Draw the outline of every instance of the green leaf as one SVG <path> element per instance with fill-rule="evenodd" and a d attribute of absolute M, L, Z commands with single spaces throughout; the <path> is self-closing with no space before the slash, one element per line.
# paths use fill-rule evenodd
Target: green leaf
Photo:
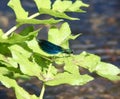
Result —
<path fill-rule="evenodd" d="M 49 54 L 48 54 L 41 49 L 40 50 L 40 46 L 39 46 L 37 41 L 35 37 L 34 39 L 30 41 L 26 41 L 26 42 L 28 46 L 33 52 L 34 53 L 38 53 L 44 56 L 54 56 Z"/>
<path fill-rule="evenodd" d="M 8 63 L 9 63 L 9 67 L 12 67 L 17 69 L 18 67 L 18 63 L 14 61 L 11 57 L 7 57 L 7 61 L 4 61 Z M 7 67 L 8 67 L 8 66 L 7 65 Z"/>
<path fill-rule="evenodd" d="M 62 46 L 64 48 L 69 48 L 69 42 L 68 41 L 70 37 L 71 33 L 71 31 L 68 23 L 66 22 L 64 23 L 63 23 L 61 27 L 60 28 L 60 29 L 54 27 L 50 28 L 49 32 L 48 33 L 48 41 L 49 41 L 55 44 Z"/>
<path fill-rule="evenodd" d="M 80 75 L 78 66 L 75 64 L 74 65 L 73 58 L 71 57 L 62 57 L 64 58 L 59 58 L 55 60 L 56 64 L 61 62 L 61 65 L 63 61 L 64 63 L 64 72 L 62 73 L 56 73 L 55 76 L 51 77 L 48 78 L 52 78 L 47 80 L 46 80 L 45 84 L 52 86 L 62 84 L 78 85 L 82 85 L 85 84 L 90 81 L 94 79 L 90 76 L 86 74 L 87 75 Z"/>
<path fill-rule="evenodd" d="M 120 80 L 120 76 L 117 75 L 120 74 L 120 69 L 114 65 L 110 64 L 111 63 L 99 62 L 101 63 L 97 64 L 95 72 L 99 75 L 110 80 Z"/>
<path fill-rule="evenodd" d="M 46 85 L 53 86 L 63 84 L 77 85 L 83 85 L 92 80 L 94 79 L 88 75 L 75 75 L 65 72 L 63 73 L 59 73 L 58 76 L 57 74 L 53 80 L 49 80 L 45 82 Z"/>
<path fill-rule="evenodd" d="M 89 5 L 84 3 L 80 0 L 76 0 L 67 10 L 67 11 L 74 12 L 87 12 L 79 8 L 84 7 L 88 7 Z"/>
<path fill-rule="evenodd" d="M 56 0 L 53 5 L 53 9 L 51 9 L 59 12 L 86 12 L 83 10 L 79 8 L 84 7 L 88 7 L 89 5 L 82 2 L 81 0 L 76 0 L 73 4 L 72 1 L 67 0 L 69 1 L 66 0 L 62 1 L 63 0 Z M 61 8 L 61 6 L 62 6 L 62 7 Z"/>
<path fill-rule="evenodd" d="M 73 63 L 73 61 L 72 57 L 67 58 L 66 56 L 66 60 L 64 57 L 65 67 L 64 65 L 64 70 L 75 75 L 79 75 L 79 67 Z"/>
<path fill-rule="evenodd" d="M 18 64 L 12 60 L 7 60 L 9 59 L 6 60 L 0 59 L 0 62 L 1 64 L 6 66 L 7 67 L 12 67 L 17 68 L 18 66 Z"/>
<path fill-rule="evenodd" d="M 34 95 L 31 95 L 25 91 L 22 87 L 20 87 L 14 79 L 11 79 L 5 76 L 0 75 L 0 80 L 4 86 L 5 85 L 7 88 L 11 88 L 11 87 L 15 90 L 16 98 L 19 99 L 37 99 L 39 98 Z"/>
<path fill-rule="evenodd" d="M 27 35 L 26 36 L 22 36 L 18 34 L 14 33 L 11 37 L 8 38 L 9 43 L 18 43 L 25 42 L 25 41 L 33 39 L 38 33 L 39 30 L 38 30 L 31 32 Z"/>
<path fill-rule="evenodd" d="M 21 78 L 28 79 L 28 76 L 22 74 L 18 67 L 18 63 L 15 62 L 12 58 L 8 57 L 6 57 L 0 54 L 0 73 L 1 75 L 5 75 L 9 77 L 15 78 L 19 78 L 17 77 Z"/>
<path fill-rule="evenodd" d="M 52 10 L 59 11 L 57 12 L 62 12 L 66 11 L 70 6 L 71 8 L 72 2 L 73 1 L 66 1 L 56 0 L 53 5 L 52 8 Z"/>
<path fill-rule="evenodd" d="M 78 34 L 76 35 L 72 35 L 71 34 L 70 39 L 74 39 L 73 40 L 80 36 L 82 34 Z"/>
<path fill-rule="evenodd" d="M 43 0 L 45 1 L 39 0 L 34 0 L 39 10 L 40 14 L 47 14 L 55 17 L 68 19 L 71 20 L 80 20 L 78 18 L 74 18 L 69 16 L 66 14 L 64 13 L 67 12 L 86 12 L 83 10 L 79 8 L 82 7 L 88 7 L 88 5 L 84 3 L 80 0 L 81 1 L 77 0 L 75 1 L 77 2 L 71 3 L 73 2 L 69 0 L 67 1 L 68 0 L 61 1 L 63 0 L 58 0 L 54 1 L 53 5 L 52 6 L 52 10 L 51 7 L 51 1 L 49 0 Z"/>
<path fill-rule="evenodd" d="M 13 44 L 25 42 L 25 41 L 33 39 L 38 33 L 39 30 L 37 30 L 32 32 L 26 33 L 29 35 L 23 36 L 19 34 L 17 34 L 15 33 L 8 38 L 6 39 L 2 39 L 0 42 L 3 43 Z M 27 32 L 27 31 L 26 30 L 26 32 Z"/>
<path fill-rule="evenodd" d="M 12 78 L 16 79 L 29 80 L 31 79 L 31 77 L 27 75 L 21 74 L 23 73 L 19 73 L 15 72 L 17 73 L 13 73 L 13 77 Z M 9 77 L 9 76 L 8 75 L 8 77 Z"/>
<path fill-rule="evenodd" d="M 0 55 L 0 62 L 1 64 L 6 66 L 9 67 L 13 67 L 17 68 L 17 65 L 11 65 L 11 61 L 5 56 L 1 54 Z"/>
<path fill-rule="evenodd" d="M 49 0 L 34 0 L 34 1 L 36 4 L 38 9 L 43 8 L 50 9 L 51 7 L 51 1 Z"/>
<path fill-rule="evenodd" d="M 109 63 L 101 62 L 100 57 L 93 54 L 88 53 L 84 52 L 79 55 L 77 55 L 73 56 L 74 60 L 74 62 L 75 64 L 87 69 L 91 72 L 95 72 L 99 75 L 110 80 L 120 80 L 120 76 L 117 75 L 120 74 L 120 69 L 113 65 Z"/>
<path fill-rule="evenodd" d="M 88 5 L 84 3 L 80 0 L 76 0 L 76 2 L 72 3 L 73 2 L 68 0 L 67 2 L 67 0 L 63 1 L 61 0 L 57 0 L 53 3 L 52 8 L 51 12 L 49 9 L 50 14 L 48 13 L 46 13 L 45 9 L 43 10 L 42 8 L 42 12 L 45 14 L 48 14 L 54 16 L 54 17 L 63 18 L 71 20 L 78 20 L 78 18 L 73 18 L 68 16 L 63 12 L 86 12 L 83 10 L 79 8 L 82 7 L 88 7 Z M 41 8 L 40 11 L 41 13 Z"/>
<path fill-rule="evenodd" d="M 43 77 L 46 78 L 45 76 L 48 71 L 48 67 L 51 63 L 51 61 L 46 59 L 48 58 L 44 56 L 44 57 L 41 55 L 37 53 L 34 53 L 32 57 L 33 61 L 34 62 L 38 64 L 41 68 Z"/>
<path fill-rule="evenodd" d="M 30 57 L 32 53 L 27 50 L 24 50 L 26 49 L 22 47 L 24 46 L 17 45 L 15 44 L 10 47 L 8 48 L 11 48 L 17 52 L 20 52 L 24 57 L 29 58 Z"/>
<path fill-rule="evenodd" d="M 20 0 L 10 0 L 8 4 L 8 6 L 12 8 L 14 11 L 16 15 L 16 18 L 19 19 L 27 19 L 28 17 L 28 12 L 25 11 L 22 6 Z"/>
<path fill-rule="evenodd" d="M 30 61 L 28 57 L 29 56 L 23 48 L 20 48 L 22 47 L 18 45 L 14 45 L 10 47 L 9 48 L 12 54 L 13 60 L 19 64 L 20 65 L 20 69 L 22 72 L 23 73 L 30 76 L 35 76 L 42 80 L 43 78 L 41 76 L 41 67 L 36 64 L 38 63 L 32 62 Z M 18 50 L 19 49 L 21 50 Z"/>
<path fill-rule="evenodd" d="M 7 57 L 7 61 L 5 62 L 7 62 L 12 66 L 10 67 L 18 68 L 18 63 L 14 61 L 11 57 Z"/>
<path fill-rule="evenodd" d="M 67 56 L 65 56 L 61 58 L 58 58 L 54 61 L 58 64 L 64 64 L 64 71 L 68 71 L 67 72 L 75 75 L 79 75 L 80 73 L 79 72 L 79 68 L 74 62 L 74 61 L 73 57 L 70 57 L 66 55 Z"/>
<path fill-rule="evenodd" d="M 4 57 L 1 53 L 0 56 L 0 60 L 4 60 Z"/>
<path fill-rule="evenodd" d="M 56 20 L 52 18 L 50 19 L 43 20 L 33 19 L 17 19 L 17 22 L 21 24 L 53 24 L 57 23 L 61 21 L 64 21 L 62 20 Z"/>
<path fill-rule="evenodd" d="M 0 53 L 5 55 L 8 56 L 10 55 L 10 52 L 8 48 L 10 45 L 11 44 L 7 44 L 3 43 L 5 44 L 1 43 L 0 44 Z M 0 40 L 0 42 L 1 42 L 1 41 Z"/>
<path fill-rule="evenodd" d="M 28 79 L 29 77 L 25 75 L 24 76 L 18 68 L 17 69 L 12 67 L 5 67 L 4 65 L 0 65 L 0 75 L 3 75 L 11 78 L 15 78 L 14 79 L 19 77 L 20 78 L 24 79 Z"/>
<path fill-rule="evenodd" d="M 72 20 L 80 20 L 77 18 L 73 18 L 62 12 L 55 11 L 50 9 L 41 8 L 39 10 L 41 15 L 42 14 L 47 14 L 58 18 L 62 18 Z"/>
<path fill-rule="evenodd" d="M 0 65 L 0 75 L 6 75 L 10 73 L 10 72 L 7 68 L 3 67 Z"/>
<path fill-rule="evenodd" d="M 82 67 L 87 69 L 91 72 L 94 72 L 98 63 L 100 62 L 100 57 L 96 55 L 85 52 L 84 52 L 79 55 L 72 56 L 74 57 L 74 63 Z"/>
<path fill-rule="evenodd" d="M 57 73 L 57 69 L 50 63 L 48 67 L 47 66 L 46 71 L 44 67 L 44 69 L 46 73 L 44 73 L 44 78 L 45 80 L 43 81 L 47 81 L 53 79 L 54 77 Z"/>
<path fill-rule="evenodd" d="M 5 37 L 4 35 L 4 31 L 3 33 L 2 29 L 0 29 L 0 41 L 1 43 L 3 39 L 7 39 L 6 35 Z"/>

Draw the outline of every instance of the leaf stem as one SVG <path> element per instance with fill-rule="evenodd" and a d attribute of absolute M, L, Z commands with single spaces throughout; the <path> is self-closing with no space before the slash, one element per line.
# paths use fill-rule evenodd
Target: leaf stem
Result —
<path fill-rule="evenodd" d="M 41 92 L 39 98 L 39 99 L 43 99 L 43 98 L 45 91 L 45 84 L 43 83 Z"/>
<path fill-rule="evenodd" d="M 28 17 L 28 19 L 31 19 L 36 17 L 40 15 L 41 14 L 37 12 L 37 13 L 34 14 Z"/>
<path fill-rule="evenodd" d="M 4 34 L 4 36 L 8 36 L 20 26 L 14 26 Z"/>
<path fill-rule="evenodd" d="M 14 26 L 4 34 L 4 36 L 8 36 L 19 27 L 21 26 L 21 24 L 17 24 L 19 25 Z M 31 19 L 36 17 L 40 15 L 41 14 L 37 12 L 37 13 L 34 14 L 28 17 L 28 19 Z"/>
<path fill-rule="evenodd" d="M 45 84 L 43 83 L 41 92 L 39 98 L 39 99 L 43 99 L 43 98 L 45 91 Z M 49 77 L 50 70 L 52 65 L 50 64 L 49 68 L 48 69 L 47 76 Z"/>

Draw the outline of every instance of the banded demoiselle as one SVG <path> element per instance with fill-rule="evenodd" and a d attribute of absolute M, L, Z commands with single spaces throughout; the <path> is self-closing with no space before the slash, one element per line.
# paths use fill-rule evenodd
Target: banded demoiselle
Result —
<path fill-rule="evenodd" d="M 74 52 L 70 49 L 65 49 L 60 46 L 57 45 L 46 40 L 37 39 L 39 45 L 41 49 L 45 52 L 49 54 L 54 54 L 63 53 L 70 54 Z"/>

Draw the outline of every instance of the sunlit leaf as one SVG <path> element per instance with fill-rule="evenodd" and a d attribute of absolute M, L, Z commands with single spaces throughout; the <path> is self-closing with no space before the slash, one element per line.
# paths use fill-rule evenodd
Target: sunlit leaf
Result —
<path fill-rule="evenodd" d="M 90 81 L 94 79 L 90 76 L 88 75 L 80 75 L 78 66 L 75 64 L 74 65 L 73 58 L 71 57 L 63 57 L 65 58 L 60 58 L 59 60 L 59 57 L 56 61 L 57 64 L 58 60 L 60 62 L 61 60 L 61 63 L 64 62 L 64 66 L 63 69 L 64 67 L 64 72 L 63 73 L 59 73 L 54 76 L 56 77 L 51 78 L 51 79 L 46 81 L 45 83 L 48 85 L 52 86 L 55 85 L 64 84 L 77 85 L 81 85 L 85 84 Z"/>
<path fill-rule="evenodd" d="M 52 55 L 48 54 L 42 50 L 38 44 L 37 40 L 36 39 L 35 37 L 33 40 L 29 41 L 26 42 L 28 46 L 33 52 L 38 53 L 45 56 L 50 56 Z"/>
<path fill-rule="evenodd" d="M 38 9 L 43 8 L 50 9 L 51 7 L 51 0 L 34 0 L 34 1 L 36 4 L 38 8 Z"/>
<path fill-rule="evenodd" d="M 118 73 L 119 75 L 120 73 L 120 69 L 114 65 L 110 64 L 111 63 L 100 62 L 97 66 L 95 72 L 99 75 L 105 78 L 112 80 L 120 80 L 120 75 L 118 77 Z"/>
<path fill-rule="evenodd" d="M 14 45 L 10 47 L 9 48 L 12 54 L 13 58 L 13 60 L 19 64 L 20 68 L 21 71 L 25 74 L 31 76 L 36 76 L 41 79 L 42 79 L 41 74 L 40 76 L 41 72 L 41 67 L 37 65 L 37 64 L 30 61 L 28 57 L 28 55 L 25 51 L 24 53 L 24 49 L 18 50 L 20 47 L 19 45 Z"/>
<path fill-rule="evenodd" d="M 0 64 L 0 75 L 5 75 L 9 74 L 10 71 L 6 68 L 1 66 Z"/>
<path fill-rule="evenodd" d="M 62 18 L 72 20 L 80 20 L 77 18 L 73 18 L 62 12 L 63 13 L 56 11 L 53 10 L 42 8 L 39 9 L 41 15 L 42 14 L 47 14 L 58 18 Z"/>
<path fill-rule="evenodd" d="M 120 80 L 120 76 L 118 76 L 120 73 L 120 69 L 114 65 L 113 65 L 109 63 L 101 62 L 100 57 L 93 54 L 88 53 L 84 52 L 79 55 L 73 56 L 74 58 L 74 63 L 82 67 L 87 69 L 91 72 L 95 72 L 99 75 L 110 80 Z"/>
<path fill-rule="evenodd" d="M 67 10 L 71 12 L 86 12 L 80 8 L 82 7 L 88 7 L 89 5 L 84 3 L 80 0 L 76 0 Z"/>
<path fill-rule="evenodd" d="M 74 55 L 73 57 L 74 59 L 74 63 L 82 67 L 87 69 L 91 72 L 95 71 L 97 65 L 100 61 L 100 57 L 96 55 L 85 52 L 84 52 L 79 55 Z"/>
<path fill-rule="evenodd" d="M 37 31 L 29 32 L 28 35 L 22 36 L 24 35 L 17 34 L 15 33 L 8 38 L 6 39 L 2 39 L 0 42 L 3 43 L 13 44 L 25 42 L 25 41 L 33 39 L 38 33 L 39 30 L 35 30 Z"/>
<path fill-rule="evenodd" d="M 92 80 L 93 80 L 93 78 L 86 74 L 87 75 L 74 75 L 66 72 L 64 73 L 59 73 L 58 76 L 57 74 L 53 80 L 46 81 L 45 84 L 51 86 L 53 86 L 63 84 L 77 85 L 83 85 Z"/>
<path fill-rule="evenodd" d="M 50 28 L 49 32 L 48 33 L 48 41 L 49 41 L 55 44 L 62 46 L 63 48 L 67 48 L 68 50 L 69 46 L 68 41 L 70 37 L 71 33 L 70 27 L 69 27 L 68 23 L 63 23 L 60 28 L 61 29 L 59 29 L 55 27 Z"/>
<path fill-rule="evenodd" d="M 12 8 L 14 11 L 16 15 L 16 18 L 19 19 L 26 19 L 28 16 L 28 12 L 25 11 L 22 6 L 20 0 L 10 0 L 8 4 L 8 6 Z"/>
<path fill-rule="evenodd" d="M 83 7 L 88 7 L 88 4 L 83 3 L 81 0 L 76 0 L 75 2 L 69 1 L 71 0 L 67 0 L 61 1 L 63 0 L 58 0 L 54 1 L 53 5 L 52 6 L 50 3 L 50 0 L 44 1 L 43 4 L 41 0 L 37 1 L 39 0 L 34 0 L 38 3 L 37 4 L 40 14 L 48 14 L 55 17 L 68 19 L 71 20 L 78 20 L 78 18 L 74 18 L 67 15 L 65 12 L 86 12 L 80 8 Z M 46 4 L 48 3 L 45 4 L 45 2 L 49 2 L 47 6 Z M 53 7 L 51 9 L 50 5 Z"/>
<path fill-rule="evenodd" d="M 65 0 L 67 1 L 56 0 L 53 5 L 53 8 L 52 9 L 56 11 L 62 12 L 66 11 L 70 6 L 71 8 L 72 2 L 73 1 L 69 1 Z M 61 6 L 62 6 L 62 7 L 61 8 Z"/>
<path fill-rule="evenodd" d="M 7 67 L 12 67 L 17 68 L 18 67 L 16 63 L 4 56 L 5 55 L 0 54 L 0 62 L 1 64 L 6 66 Z"/>
<path fill-rule="evenodd" d="M 20 87 L 14 79 L 9 78 L 5 76 L 0 75 L 0 80 L 4 86 L 6 86 L 8 88 L 13 88 L 15 90 L 16 98 L 19 99 L 37 99 L 39 98 L 34 95 L 31 95 L 25 91 L 22 87 Z"/>

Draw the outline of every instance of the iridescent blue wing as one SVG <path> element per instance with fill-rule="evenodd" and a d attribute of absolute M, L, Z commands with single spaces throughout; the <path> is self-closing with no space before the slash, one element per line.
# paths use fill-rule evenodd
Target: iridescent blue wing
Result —
<path fill-rule="evenodd" d="M 45 40 L 41 40 L 39 39 L 38 41 L 40 48 L 44 51 L 49 54 L 58 54 L 58 53 L 63 51 L 62 47 L 61 47 L 50 42 Z"/>
<path fill-rule="evenodd" d="M 40 48 L 44 51 L 49 54 L 57 54 L 61 52 L 61 53 L 65 53 L 68 54 L 73 53 L 73 51 L 69 49 L 65 49 L 57 45 L 45 40 L 38 39 L 38 41 Z"/>

